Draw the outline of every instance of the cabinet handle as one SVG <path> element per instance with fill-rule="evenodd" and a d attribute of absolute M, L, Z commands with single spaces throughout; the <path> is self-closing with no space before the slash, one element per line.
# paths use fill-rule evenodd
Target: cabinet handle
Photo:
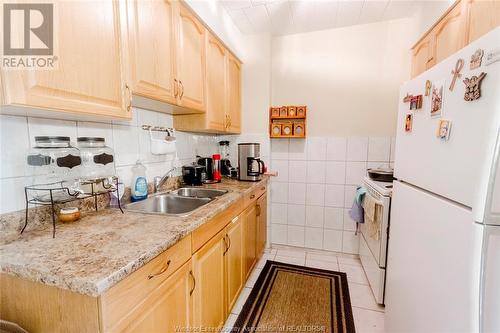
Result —
<path fill-rule="evenodd" d="M 184 94 L 184 88 L 183 84 L 181 80 L 179 80 L 179 84 L 181 88 L 181 90 L 179 98 L 182 99 Z"/>
<path fill-rule="evenodd" d="M 128 104 L 126 108 L 127 112 L 130 112 L 131 108 L 132 100 L 132 95 L 131 90 L 128 84 L 125 85 L 126 92 L 127 90 Z"/>
<path fill-rule="evenodd" d="M 253 195 L 250 195 L 250 199 L 254 199 L 255 198 L 255 194 L 251 194 Z"/>
<path fill-rule="evenodd" d="M 224 246 L 225 248 L 223 254 L 224 257 L 227 252 L 228 252 L 229 248 L 227 240 L 228 235 L 226 234 L 223 238 L 224 242 Z"/>
<path fill-rule="evenodd" d="M 196 285 L 196 280 L 192 271 L 191 269 L 189 272 L 189 273 L 193 281 L 193 288 L 190 290 L 189 295 L 191 296 L 193 293 L 195 289 Z"/>
<path fill-rule="evenodd" d="M 262 187 L 261 190 L 263 191 L 267 188 L 264 187 Z"/>
<path fill-rule="evenodd" d="M 261 215 L 261 209 L 260 205 L 256 205 L 257 213 L 256 215 L 259 216 Z"/>
<path fill-rule="evenodd" d="M 177 98 L 178 94 L 178 81 L 175 77 L 174 79 L 174 97 Z"/>
<path fill-rule="evenodd" d="M 226 233 L 228 240 L 229 243 L 228 248 L 226 252 L 229 251 L 230 247 L 231 249 L 231 239 L 230 238 Z"/>
<path fill-rule="evenodd" d="M 150 274 L 148 277 L 148 279 L 151 279 L 164 273 L 168 268 L 171 262 L 171 260 L 168 260 L 166 264 L 160 271 L 160 272 L 154 274 Z"/>

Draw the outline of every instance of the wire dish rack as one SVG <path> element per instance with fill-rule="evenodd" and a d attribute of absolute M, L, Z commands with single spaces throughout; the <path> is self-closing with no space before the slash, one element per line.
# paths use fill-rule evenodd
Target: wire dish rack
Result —
<path fill-rule="evenodd" d="M 52 221 L 53 229 L 53 238 L 55 238 L 56 225 L 55 210 L 55 205 L 81 200 L 93 197 L 94 201 L 95 210 L 98 211 L 98 196 L 115 192 L 116 194 L 119 209 L 123 213 L 120 201 L 118 177 L 112 175 L 112 177 L 92 179 L 93 180 L 78 181 L 77 189 L 70 188 L 67 182 L 62 181 L 48 184 L 42 184 L 27 186 L 25 188 L 25 198 L 26 202 L 25 217 L 25 223 L 21 231 L 22 235 L 28 224 L 28 213 L 30 205 L 34 205 L 51 206 Z"/>

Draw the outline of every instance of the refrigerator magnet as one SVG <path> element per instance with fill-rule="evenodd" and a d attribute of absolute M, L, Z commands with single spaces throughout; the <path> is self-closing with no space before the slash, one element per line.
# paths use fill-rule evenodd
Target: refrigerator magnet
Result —
<path fill-rule="evenodd" d="M 444 91 L 445 81 L 443 80 L 433 84 L 432 91 L 431 102 L 430 104 L 431 108 L 430 113 L 431 117 L 435 118 L 436 117 L 441 117 L 442 113 L 444 95 Z"/>
<path fill-rule="evenodd" d="M 487 74 L 487 73 L 483 72 L 478 76 L 473 76 L 470 78 L 465 78 L 463 81 L 466 87 L 465 88 L 464 100 L 467 101 L 473 101 L 479 99 L 481 96 L 481 82 Z"/>
<path fill-rule="evenodd" d="M 426 80 L 425 87 L 425 96 L 429 96 L 430 95 L 431 87 L 432 89 L 432 84 L 430 80 Z"/>
<path fill-rule="evenodd" d="M 412 130 L 413 114 L 409 113 L 405 116 L 404 128 L 405 132 L 411 132 Z"/>
<path fill-rule="evenodd" d="M 451 122 L 452 121 L 443 119 L 439 121 L 436 136 L 440 139 L 444 141 L 447 141 L 449 138 L 451 127 Z"/>
<path fill-rule="evenodd" d="M 453 91 L 455 84 L 456 80 L 460 78 L 461 78 L 462 74 L 460 72 L 462 69 L 464 65 L 464 60 L 460 58 L 461 59 L 458 59 L 456 63 L 455 68 L 451 73 L 453 76 L 449 89 L 451 91 Z"/>
<path fill-rule="evenodd" d="M 412 96 L 410 100 L 410 110 L 416 110 L 421 109 L 422 105 L 423 96 L 421 95 L 414 95 L 416 96 Z"/>
<path fill-rule="evenodd" d="M 470 64 L 470 70 L 472 70 L 480 67 L 481 65 L 484 52 L 482 49 L 478 49 L 471 57 Z"/>

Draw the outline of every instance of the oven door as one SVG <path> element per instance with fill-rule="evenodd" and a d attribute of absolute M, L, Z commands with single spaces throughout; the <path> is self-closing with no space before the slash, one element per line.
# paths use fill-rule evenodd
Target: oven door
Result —
<path fill-rule="evenodd" d="M 377 201 L 382 203 L 383 214 L 380 231 L 379 238 L 378 240 L 370 236 L 370 233 L 368 232 L 366 224 L 361 224 L 360 229 L 362 236 L 366 242 L 366 244 L 371 252 L 375 260 L 381 269 L 386 267 L 386 258 L 387 246 L 388 232 L 389 220 L 390 208 L 390 204 L 391 198 L 383 196 L 370 187 L 365 184 L 367 191 L 366 195 L 370 195 Z"/>

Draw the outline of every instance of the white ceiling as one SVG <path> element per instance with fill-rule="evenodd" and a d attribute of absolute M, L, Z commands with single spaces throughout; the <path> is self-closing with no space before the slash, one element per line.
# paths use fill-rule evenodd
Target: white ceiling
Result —
<path fill-rule="evenodd" d="M 249 34 L 269 32 L 273 35 L 281 35 L 305 32 L 389 20 L 411 16 L 425 1 L 387 0 L 220 0 L 239 29 L 245 34 Z"/>

